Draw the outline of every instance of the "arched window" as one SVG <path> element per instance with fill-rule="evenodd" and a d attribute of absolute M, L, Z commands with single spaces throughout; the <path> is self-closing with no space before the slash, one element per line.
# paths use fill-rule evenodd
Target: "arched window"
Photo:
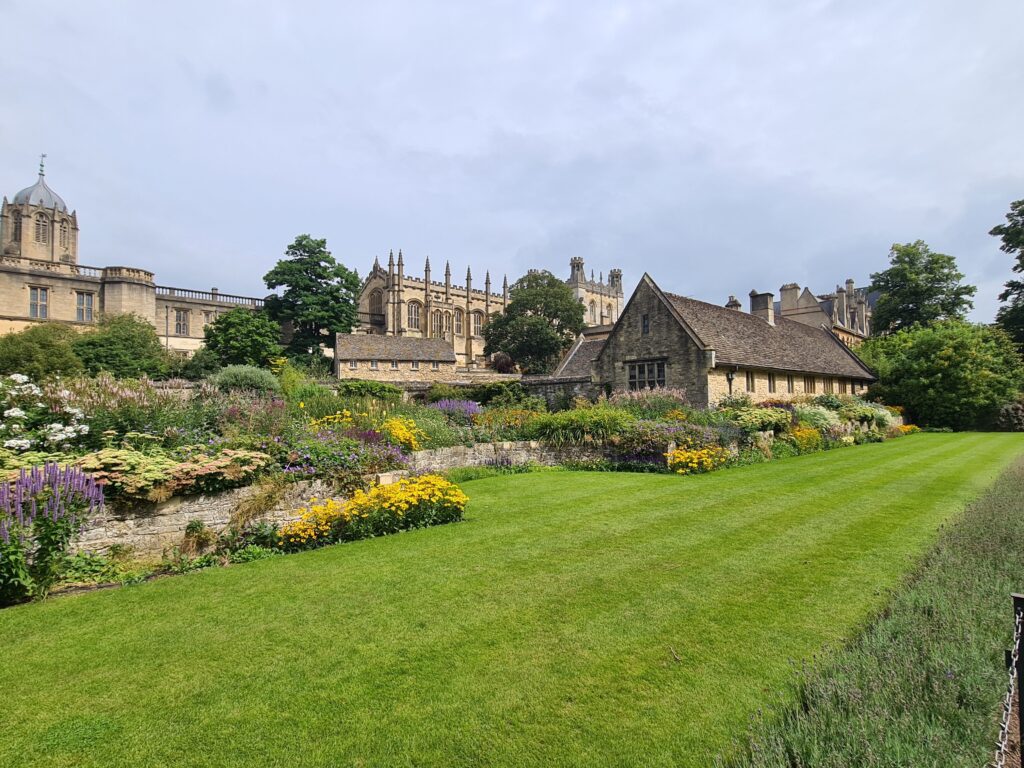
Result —
<path fill-rule="evenodd" d="M 20 211 L 14 210 L 12 220 L 13 222 L 11 240 L 20 243 L 22 231 L 22 216 Z"/>
<path fill-rule="evenodd" d="M 464 329 L 463 325 L 464 317 L 464 312 L 460 309 L 456 309 L 454 315 L 454 329 L 455 335 L 462 336 Z"/>
<path fill-rule="evenodd" d="M 483 319 L 483 313 L 476 310 L 473 314 L 473 336 L 482 336 Z"/>
<path fill-rule="evenodd" d="M 442 333 L 442 314 L 440 310 L 434 310 L 431 315 L 431 320 L 430 335 L 434 337 L 441 337 Z"/>
<path fill-rule="evenodd" d="M 44 215 L 40 214 L 35 219 L 35 241 L 44 244 L 49 242 L 49 223 L 47 219 Z"/>
<path fill-rule="evenodd" d="M 60 224 L 59 235 L 59 239 L 60 247 L 67 249 L 70 243 L 70 230 L 67 220 L 62 220 Z"/>
<path fill-rule="evenodd" d="M 379 315 L 384 313 L 383 304 L 383 294 L 381 290 L 377 289 L 371 293 L 369 303 L 369 309 L 370 313 Z"/>
<path fill-rule="evenodd" d="M 589 305 L 589 314 L 590 322 L 596 325 L 597 321 L 597 315 L 596 302 L 592 300 Z"/>
<path fill-rule="evenodd" d="M 408 305 L 408 325 L 410 329 L 416 330 L 420 330 L 421 326 L 421 306 L 419 302 L 411 301 Z"/>
<path fill-rule="evenodd" d="M 452 330 L 452 314 L 449 312 L 445 312 L 444 319 L 444 332 L 446 337 L 450 337 Z"/>

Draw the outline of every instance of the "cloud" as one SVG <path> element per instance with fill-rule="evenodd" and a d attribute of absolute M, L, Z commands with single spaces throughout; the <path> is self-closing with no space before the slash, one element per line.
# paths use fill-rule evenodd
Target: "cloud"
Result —
<path fill-rule="evenodd" d="M 630 285 L 646 270 L 667 288 L 713 301 L 795 280 L 823 292 L 849 276 L 861 283 L 885 265 L 889 245 L 922 238 L 935 250 L 952 253 L 978 289 L 976 319 L 990 319 L 1010 265 L 987 232 L 1024 193 L 1016 127 L 1024 122 L 1024 60 L 1015 32 L 1024 22 L 1024 5 L 1008 0 L 970 6 L 951 0 L 865 3 L 805 2 L 711 4 L 646 1 L 321 4 L 273 2 L 143 4 L 59 3 L 44 14 L 28 0 L 4 4 L 9 27 L 34 30 L 5 43 L 9 97 L 0 120 L 0 175 L 8 196 L 32 181 L 36 154 L 50 154 L 48 180 L 80 212 L 82 262 L 137 264 L 157 271 L 160 283 L 261 295 L 262 276 L 299 232 L 326 236 L 335 255 L 365 273 L 375 256 L 402 246 L 412 266 L 424 258 L 514 278 L 532 266 L 566 273 L 569 256 L 581 256 L 598 272 L 621 266 Z"/>

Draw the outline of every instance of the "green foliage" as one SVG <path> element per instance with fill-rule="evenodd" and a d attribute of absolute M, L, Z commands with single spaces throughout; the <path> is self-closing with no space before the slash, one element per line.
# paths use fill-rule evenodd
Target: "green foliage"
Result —
<path fill-rule="evenodd" d="M 746 433 L 763 432 L 781 432 L 792 424 L 792 414 L 789 410 L 778 408 L 762 408 L 751 407 L 732 410 L 729 415 L 731 421 Z"/>
<path fill-rule="evenodd" d="M 664 388 L 657 389 L 646 389 L 617 393 L 609 399 L 609 404 L 613 406 L 623 408 L 638 418 L 647 419 L 656 419 L 664 417 L 671 412 L 687 413 L 692 410 L 688 405 L 684 391 Z"/>
<path fill-rule="evenodd" d="M 794 413 L 799 423 L 809 426 L 822 431 L 826 430 L 830 427 L 838 427 L 840 423 L 840 417 L 836 412 L 823 406 L 803 403 L 794 404 Z"/>
<path fill-rule="evenodd" d="M 892 332 L 941 320 L 963 318 L 973 305 L 970 297 L 976 293 L 976 287 L 960 283 L 965 276 L 958 271 L 954 257 L 944 254 L 931 252 L 927 244 L 919 240 L 905 245 L 894 244 L 890 252 L 890 266 L 887 270 L 871 275 L 872 289 L 881 293 L 873 312 L 872 321 L 875 332 Z"/>
<path fill-rule="evenodd" d="M 379 400 L 392 402 L 401 401 L 404 390 L 394 385 L 382 382 L 362 380 L 340 380 L 335 386 L 336 391 L 343 397 L 356 398 L 371 398 Z"/>
<path fill-rule="evenodd" d="M 562 281 L 547 271 L 527 273 L 510 288 L 510 301 L 504 312 L 490 319 L 484 328 L 485 354 L 505 353 L 527 373 L 546 373 L 551 371 L 564 351 L 570 346 L 584 326 L 584 308 L 575 298 L 570 288 Z"/>
<path fill-rule="evenodd" d="M 904 405 L 912 422 L 924 426 L 943 426 L 959 429 L 986 427 L 994 421 L 1000 406 L 1016 399 L 1022 383 L 1022 361 L 1011 338 L 1002 329 L 953 320 L 915 328 L 867 340 L 858 351 L 862 358 L 879 373 L 879 381 L 868 390 L 870 395 L 890 404 Z"/>
<path fill-rule="evenodd" d="M 182 362 L 177 372 L 171 373 L 191 381 L 196 381 L 207 378 L 215 374 L 221 369 L 222 365 L 218 355 L 205 347 L 201 347 L 191 357 Z"/>
<path fill-rule="evenodd" d="M 72 342 L 79 334 L 71 327 L 56 322 L 33 325 L 19 332 L 0 336 L 0 375 L 20 373 L 28 376 L 36 382 L 41 382 L 55 375 L 75 374 L 83 370 L 83 364 L 72 348 Z"/>
<path fill-rule="evenodd" d="M 222 391 L 248 391 L 263 395 L 281 393 L 281 382 L 268 370 L 248 365 L 232 365 L 226 367 L 213 377 L 213 383 Z"/>
<path fill-rule="evenodd" d="M 266 366 L 271 358 L 280 355 L 282 348 L 279 342 L 281 335 L 280 325 L 273 320 L 263 311 L 254 311 L 240 306 L 220 315 L 204 328 L 205 348 L 215 355 L 222 366 L 235 365 Z"/>
<path fill-rule="evenodd" d="M 280 550 L 261 546 L 254 544 L 249 544 L 239 549 L 231 552 L 228 559 L 233 564 L 246 563 L 282 555 L 283 554 Z"/>
<path fill-rule="evenodd" d="M 606 407 L 595 407 L 586 409 L 540 414 L 527 425 L 527 432 L 531 439 L 541 440 L 553 445 L 579 445 L 603 442 L 626 431 L 635 421 L 634 417 L 622 410 Z"/>
<path fill-rule="evenodd" d="M 153 325 L 143 318 L 133 315 L 115 315 L 102 317 L 96 329 L 80 336 L 72 342 L 72 350 L 82 361 L 86 370 L 92 374 L 107 372 L 118 378 L 137 378 L 141 376 L 160 377 L 167 373 L 171 361 L 162 346 Z"/>
<path fill-rule="evenodd" d="M 349 333 L 357 321 L 357 300 L 361 285 L 358 274 L 337 262 L 327 249 L 325 239 L 315 239 L 305 234 L 297 237 L 287 250 L 286 257 L 265 275 L 264 280 L 269 289 L 284 288 L 281 295 L 271 294 L 264 303 L 268 314 L 274 321 L 291 324 L 293 334 L 287 350 L 293 354 L 320 356 L 320 344 L 333 344 L 333 333 Z"/>
<path fill-rule="evenodd" d="M 988 234 L 1001 239 L 1000 250 L 1016 258 L 1011 270 L 1016 274 L 1024 273 L 1024 200 L 1018 200 L 1011 203 L 1010 210 L 1006 216 L 1006 223 L 994 227 Z M 1000 301 L 1010 302 L 998 310 L 997 321 L 1010 335 L 1019 346 L 1024 346 L 1024 281 L 1012 279 L 1005 284 L 1005 288 L 999 297 Z"/>
<path fill-rule="evenodd" d="M 840 411 L 844 406 L 844 399 L 835 394 L 830 393 L 826 393 L 817 396 L 812 399 L 813 404 L 827 408 L 834 411 Z"/>

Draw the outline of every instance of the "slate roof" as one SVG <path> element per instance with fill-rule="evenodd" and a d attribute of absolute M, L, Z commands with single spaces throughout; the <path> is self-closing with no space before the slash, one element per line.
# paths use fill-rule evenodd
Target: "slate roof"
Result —
<path fill-rule="evenodd" d="M 716 365 L 733 365 L 874 380 L 874 375 L 828 331 L 776 316 L 774 326 L 748 313 L 664 292 L 666 298 L 705 347 L 716 350 Z"/>
<path fill-rule="evenodd" d="M 553 375 L 560 378 L 590 377 L 591 373 L 591 365 L 605 345 L 606 338 L 588 339 L 584 338 L 574 345 L 565 359 L 561 362 Z"/>
<path fill-rule="evenodd" d="M 403 336 L 388 336 L 377 334 L 337 334 L 336 349 L 336 357 L 340 360 L 385 360 L 441 362 L 456 363 L 456 357 L 450 343 L 438 338 L 423 338 Z"/>

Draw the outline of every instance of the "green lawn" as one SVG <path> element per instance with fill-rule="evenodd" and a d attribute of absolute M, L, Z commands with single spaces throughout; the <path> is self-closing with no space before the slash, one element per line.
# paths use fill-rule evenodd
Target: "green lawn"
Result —
<path fill-rule="evenodd" d="M 466 522 L 292 556 L 0 611 L 0 676 L 6 725 L 0 744 L 0 765 L 95 766 L 380 766 L 710 765 L 763 702 L 793 678 L 789 660 L 807 657 L 856 631 L 934 538 L 939 526 L 990 483 L 1024 447 L 1024 435 L 924 435 L 695 477 L 560 472 L 496 477 L 464 484 L 471 501 Z"/>

